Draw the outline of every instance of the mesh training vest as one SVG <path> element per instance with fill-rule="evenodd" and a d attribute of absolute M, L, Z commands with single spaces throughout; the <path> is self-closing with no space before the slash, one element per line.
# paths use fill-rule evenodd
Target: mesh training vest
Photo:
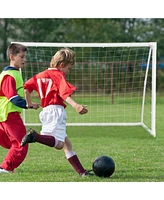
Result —
<path fill-rule="evenodd" d="M 9 113 L 13 112 L 17 112 L 21 113 L 22 112 L 22 108 L 20 108 L 16 106 L 12 103 L 4 96 L 0 96 L 0 122 L 6 121 L 7 118 Z M 9 70 L 5 71 L 1 71 L 3 72 L 0 74 L 0 86 L 1 88 L 1 83 L 5 75 L 9 75 L 13 77 L 15 79 L 16 83 L 16 89 L 19 96 L 23 98 L 24 96 L 23 80 L 22 77 L 21 73 L 17 70 Z"/>

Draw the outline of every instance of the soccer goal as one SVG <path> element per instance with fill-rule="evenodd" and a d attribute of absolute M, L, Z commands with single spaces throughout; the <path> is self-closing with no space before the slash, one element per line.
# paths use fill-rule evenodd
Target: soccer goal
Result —
<path fill-rule="evenodd" d="M 35 74 L 48 68 L 51 58 L 59 49 L 67 47 L 72 49 L 76 54 L 76 60 L 75 64 L 67 78 L 69 82 L 76 86 L 77 89 L 72 97 L 78 102 L 87 106 L 89 111 L 87 115 L 78 115 L 68 104 L 67 109 L 67 125 L 70 126 L 141 126 L 147 130 L 151 135 L 156 136 L 156 50 L 157 46 L 156 42 L 144 43 L 42 43 L 18 42 L 28 47 L 26 67 L 25 65 L 22 71 L 24 82 Z M 26 125 L 40 126 L 41 125 L 38 117 L 40 110 L 32 110 L 24 110 L 22 117 Z M 38 95 L 34 91 L 33 95 L 34 101 L 39 101 Z"/>

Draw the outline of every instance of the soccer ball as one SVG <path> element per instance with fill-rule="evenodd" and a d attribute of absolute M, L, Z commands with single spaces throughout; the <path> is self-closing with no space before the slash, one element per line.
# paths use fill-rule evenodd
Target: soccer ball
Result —
<path fill-rule="evenodd" d="M 115 164 L 112 158 L 108 156 L 100 156 L 96 158 L 92 165 L 92 169 L 94 173 L 98 176 L 103 177 L 109 177 L 114 173 L 115 169 Z"/>

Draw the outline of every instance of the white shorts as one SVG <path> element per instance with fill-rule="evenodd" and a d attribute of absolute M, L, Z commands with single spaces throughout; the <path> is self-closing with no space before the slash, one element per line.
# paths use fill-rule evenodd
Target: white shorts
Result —
<path fill-rule="evenodd" d="M 67 137 L 66 130 L 66 121 L 67 115 L 66 117 L 66 112 L 63 106 L 57 105 L 50 105 L 46 107 L 40 112 L 39 117 L 42 124 L 42 128 L 40 134 L 45 135 L 51 135 L 53 136 L 60 141 L 64 142 L 65 141 L 65 137 Z"/>

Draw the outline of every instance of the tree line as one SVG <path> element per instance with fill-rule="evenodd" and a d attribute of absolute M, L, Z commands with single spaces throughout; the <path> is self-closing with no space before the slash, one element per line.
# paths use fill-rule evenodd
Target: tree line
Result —
<path fill-rule="evenodd" d="M 108 18 L 71 18 L 33 18 L 1 18 L 0 21 L 0 61 L 6 61 L 6 50 L 11 41 L 42 42 L 57 42 L 64 43 L 68 42 L 73 43 L 105 43 L 128 42 L 149 42 L 153 41 L 158 43 L 158 58 L 161 59 L 164 57 L 164 19 L 159 18 Z"/>
<path fill-rule="evenodd" d="M 164 74 L 163 70 L 164 56 L 164 19 L 160 18 L 119 18 L 77 18 L 37 18 L 0 18 L 0 69 L 2 69 L 7 62 L 6 51 L 7 47 L 10 43 L 14 41 L 27 42 L 39 42 L 80 43 L 116 43 L 121 42 L 157 42 L 157 59 L 158 63 L 157 80 L 157 87 L 161 92 L 164 85 Z"/>

